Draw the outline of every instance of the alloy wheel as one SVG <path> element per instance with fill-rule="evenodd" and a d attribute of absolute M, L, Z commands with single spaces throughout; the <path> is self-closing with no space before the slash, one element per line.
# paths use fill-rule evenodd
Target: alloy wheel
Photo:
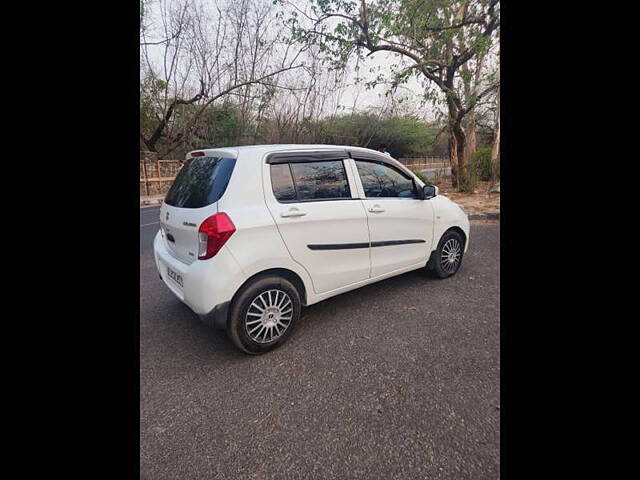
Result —
<path fill-rule="evenodd" d="M 442 248 L 440 261 L 442 269 L 446 272 L 451 274 L 455 272 L 460 264 L 462 252 L 462 247 L 459 241 L 455 238 L 450 238 L 444 245 Z"/>
<path fill-rule="evenodd" d="M 291 299 L 287 293 L 281 290 L 275 289 L 271 289 L 260 294 L 253 300 L 248 309 L 245 319 L 245 329 L 250 339 L 258 343 L 269 343 L 281 337 L 287 329 L 292 321 L 293 311 L 293 304 Z"/>

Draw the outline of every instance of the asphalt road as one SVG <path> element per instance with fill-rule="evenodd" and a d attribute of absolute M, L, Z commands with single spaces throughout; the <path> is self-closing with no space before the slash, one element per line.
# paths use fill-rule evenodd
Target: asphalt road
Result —
<path fill-rule="evenodd" d="M 161 283 L 154 264 L 151 243 L 158 227 L 158 208 L 148 208 L 140 212 L 140 477 L 146 479 L 241 479 L 248 478 L 263 479 L 495 479 L 499 478 L 500 407 L 499 402 L 499 225 L 472 225 L 470 248 L 456 277 L 438 281 L 415 271 L 335 297 L 303 310 L 303 317 L 288 342 L 278 350 L 259 357 L 246 356 L 234 348 L 224 332 L 208 328 Z"/>

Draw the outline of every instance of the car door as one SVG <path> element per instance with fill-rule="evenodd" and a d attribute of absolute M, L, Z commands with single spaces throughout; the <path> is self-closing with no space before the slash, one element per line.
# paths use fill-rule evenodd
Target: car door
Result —
<path fill-rule="evenodd" d="M 431 252 L 434 223 L 434 214 L 432 202 L 418 198 L 416 184 L 411 177 L 389 161 L 366 158 L 357 158 L 357 154 L 352 152 L 355 169 L 360 185 L 363 205 L 367 213 L 371 245 L 371 277 L 376 277 L 394 271 L 426 262 Z"/>
<path fill-rule="evenodd" d="M 324 152 L 276 153 L 268 156 L 264 168 L 265 200 L 282 238 L 293 259 L 309 272 L 316 294 L 325 293 L 369 278 L 370 269 L 369 248 L 369 235 L 366 212 L 357 194 L 352 171 L 346 167 L 345 162 L 349 157 L 346 151 Z"/>

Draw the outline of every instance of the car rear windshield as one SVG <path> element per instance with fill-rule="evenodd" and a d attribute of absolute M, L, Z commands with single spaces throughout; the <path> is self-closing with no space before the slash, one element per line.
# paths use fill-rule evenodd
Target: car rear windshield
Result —
<path fill-rule="evenodd" d="M 220 157 L 194 157 L 186 161 L 176 177 L 164 200 L 167 205 L 182 208 L 201 208 L 218 201 L 222 196 L 226 189 L 235 165 L 235 159 Z"/>

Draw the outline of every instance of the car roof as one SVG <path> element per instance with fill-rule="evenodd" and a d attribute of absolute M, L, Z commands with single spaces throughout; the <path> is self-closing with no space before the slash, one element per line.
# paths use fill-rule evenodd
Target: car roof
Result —
<path fill-rule="evenodd" d="M 362 152 L 364 158 L 370 158 L 390 164 L 414 177 L 416 176 L 408 167 L 396 159 L 390 156 L 378 151 L 362 147 L 343 145 L 309 144 L 268 144 L 264 145 L 250 145 L 214 148 L 207 148 L 195 150 L 188 153 L 186 157 L 190 159 L 192 152 L 203 152 L 207 156 L 217 156 L 224 155 L 235 159 L 244 158 L 243 162 L 251 159 L 255 160 L 268 153 L 272 153 L 301 150 L 339 150 L 355 152 Z M 250 155 L 240 155 L 241 152 L 246 152 Z M 417 176 L 419 182 L 423 182 Z"/>
<path fill-rule="evenodd" d="M 216 148 L 206 148 L 193 151 L 201 151 L 208 155 L 214 152 L 227 153 L 231 154 L 236 159 L 241 152 L 250 152 L 258 155 L 269 152 L 293 150 L 348 150 L 355 150 L 380 154 L 378 151 L 366 148 L 346 145 L 307 144 L 269 144 L 265 145 L 252 145 L 236 146 Z M 192 152 L 188 152 L 187 157 L 191 156 Z"/>

